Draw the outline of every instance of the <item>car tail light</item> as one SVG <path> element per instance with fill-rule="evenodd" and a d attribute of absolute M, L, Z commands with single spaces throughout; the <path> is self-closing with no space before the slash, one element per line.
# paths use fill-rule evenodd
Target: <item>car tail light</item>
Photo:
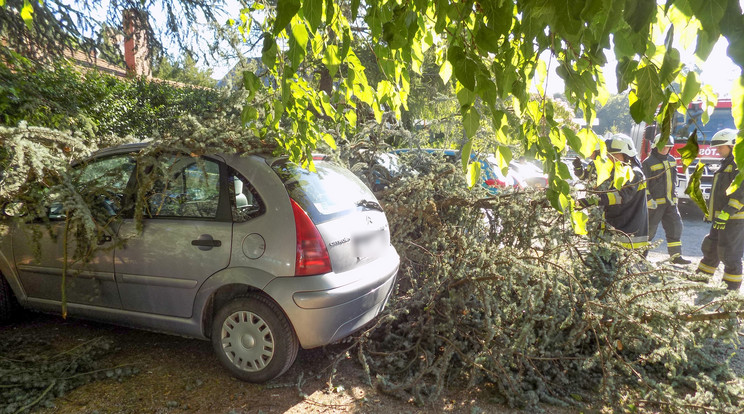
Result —
<path fill-rule="evenodd" d="M 500 180 L 496 179 L 489 179 L 485 180 L 486 185 L 490 186 L 491 187 L 505 188 L 506 187 L 506 183 Z"/>
<path fill-rule="evenodd" d="M 330 272 L 332 270 L 328 253 L 323 240 L 315 225 L 304 210 L 293 200 L 290 199 L 294 216 L 296 232 L 296 251 L 295 276 L 304 276 L 321 274 Z"/>

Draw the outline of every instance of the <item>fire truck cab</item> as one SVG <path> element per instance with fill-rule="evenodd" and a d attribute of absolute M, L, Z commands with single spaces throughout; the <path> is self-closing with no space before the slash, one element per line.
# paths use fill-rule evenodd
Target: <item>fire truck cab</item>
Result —
<path fill-rule="evenodd" d="M 685 192 L 691 174 L 696 170 L 698 163 L 704 163 L 704 169 L 700 184 L 701 190 L 706 201 L 710 196 L 713 176 L 720 166 L 722 159 L 716 148 L 710 146 L 711 139 L 716 132 L 725 128 L 736 128 L 731 109 L 731 99 L 720 99 L 709 117 L 709 121 L 704 125 L 700 119 L 703 112 L 702 103 L 698 102 L 691 103 L 686 114 L 677 113 L 672 122 L 672 134 L 675 143 L 670 153 L 677 161 L 678 182 L 676 193 L 681 202 L 689 202 L 689 197 Z M 648 157 L 652 149 L 652 140 L 659 131 L 656 124 L 646 124 L 642 122 L 631 129 L 631 137 L 638 150 L 641 161 Z M 697 129 L 697 138 L 699 146 L 698 158 L 685 170 L 678 150 L 686 145 L 688 138 Z"/>

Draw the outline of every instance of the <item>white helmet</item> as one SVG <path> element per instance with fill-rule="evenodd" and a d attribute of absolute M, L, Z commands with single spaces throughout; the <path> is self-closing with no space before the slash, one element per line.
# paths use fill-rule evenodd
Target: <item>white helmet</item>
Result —
<path fill-rule="evenodd" d="M 655 148 L 659 142 L 661 138 L 661 134 L 657 134 L 654 138 L 652 142 L 652 148 Z M 670 135 L 665 146 L 666 147 L 670 147 L 674 146 L 674 140 L 672 136 Z"/>
<path fill-rule="evenodd" d="M 713 147 L 728 145 L 734 146 L 736 142 L 738 131 L 734 129 L 727 128 L 718 131 L 712 137 L 710 146 Z"/>
<path fill-rule="evenodd" d="M 606 146 L 609 153 L 621 153 L 629 157 L 634 157 L 637 155 L 637 151 L 635 149 L 631 138 L 624 134 L 614 134 L 612 137 L 605 141 Z"/>

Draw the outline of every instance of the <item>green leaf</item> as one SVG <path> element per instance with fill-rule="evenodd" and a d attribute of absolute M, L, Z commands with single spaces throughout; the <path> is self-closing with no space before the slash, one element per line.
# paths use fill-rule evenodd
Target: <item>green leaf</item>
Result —
<path fill-rule="evenodd" d="M 452 66 L 450 62 L 448 61 L 444 61 L 441 66 L 439 71 L 439 75 L 445 85 L 448 83 L 451 78 L 452 74 Z"/>
<path fill-rule="evenodd" d="M 613 185 L 615 189 L 620 189 L 628 182 L 632 181 L 634 174 L 631 166 L 618 162 L 614 164 L 614 178 Z"/>
<path fill-rule="evenodd" d="M 630 26 L 634 32 L 640 32 L 648 29 L 649 25 L 656 16 L 656 2 L 652 0 L 639 0 L 641 1 L 627 2 L 624 11 L 624 19 Z"/>
<path fill-rule="evenodd" d="M 311 32 L 315 32 L 320 24 L 322 17 L 323 6 L 324 0 L 303 0 L 302 4 L 302 8 L 303 14 L 307 22 Z"/>
<path fill-rule="evenodd" d="M 635 75 L 636 79 L 636 88 L 634 92 L 638 99 L 631 104 L 630 110 L 634 120 L 638 123 L 643 122 L 651 123 L 659 104 L 663 101 L 664 97 L 658 73 L 654 67 L 650 65 L 637 70 Z"/>
<path fill-rule="evenodd" d="M 480 114 L 473 106 L 469 106 L 462 114 L 463 118 L 463 123 L 466 135 L 468 139 L 472 138 L 480 127 Z"/>
<path fill-rule="evenodd" d="M 336 143 L 332 135 L 323 132 L 322 137 L 325 143 L 331 147 L 331 149 L 336 150 L 337 148 Z"/>
<path fill-rule="evenodd" d="M 659 76 L 664 85 L 670 85 L 679 72 L 680 68 L 680 55 L 678 49 L 671 48 L 666 51 L 660 71 Z"/>
<path fill-rule="evenodd" d="M 686 144 L 681 148 L 678 151 L 682 160 L 684 168 L 688 168 L 691 164 L 693 160 L 697 159 L 699 152 L 699 145 L 697 139 L 697 129 L 695 129 L 691 136 L 688 139 Z"/>
<path fill-rule="evenodd" d="M 341 63 L 341 60 L 338 54 L 338 46 L 334 45 L 328 45 L 325 52 L 324 56 L 322 60 L 323 63 L 329 71 L 331 78 L 334 77 Z"/>
<path fill-rule="evenodd" d="M 298 21 L 292 25 L 292 36 L 289 45 L 289 54 L 292 71 L 296 71 L 306 56 L 307 44 L 309 39 L 307 30 L 305 26 L 301 21 Z"/>
<path fill-rule="evenodd" d="M 713 28 L 718 28 L 720 22 L 724 15 L 727 4 L 727 0 L 687 0 L 694 13 L 696 18 L 701 22 L 704 30 L 710 30 Z"/>
<path fill-rule="evenodd" d="M 464 86 L 473 92 L 475 89 L 475 78 L 477 69 L 477 65 L 470 59 L 466 57 L 463 50 L 458 46 L 452 46 L 448 49 L 447 58 L 452 65 L 454 72 L 455 78 Z"/>
<path fill-rule="evenodd" d="M 461 107 L 468 106 L 473 104 L 476 96 L 475 93 L 466 88 L 460 87 L 457 93 L 457 98 Z"/>
<path fill-rule="evenodd" d="M 584 235 L 588 234 L 586 226 L 588 221 L 588 216 L 585 212 L 581 211 L 572 211 L 572 223 L 574 232 L 579 235 Z"/>
<path fill-rule="evenodd" d="M 681 96 L 681 102 L 685 107 L 689 105 L 700 90 L 700 82 L 697 77 L 697 75 L 694 71 L 690 71 L 687 75 Z"/>
<path fill-rule="evenodd" d="M 272 34 L 277 36 L 288 25 L 299 10 L 301 5 L 299 0 L 277 0 L 276 17 Z"/>
<path fill-rule="evenodd" d="M 662 119 L 661 132 L 662 137 L 657 144 L 657 149 L 662 149 L 666 144 L 670 135 L 672 122 L 676 115 L 676 112 L 680 102 L 674 102 L 672 103 L 668 103 L 665 107 L 663 117 Z"/>
<path fill-rule="evenodd" d="M 241 120 L 244 126 L 258 119 L 258 112 L 253 105 L 246 104 L 243 108 L 241 115 Z"/>
<path fill-rule="evenodd" d="M 700 162 L 702 163 L 698 163 L 697 167 L 694 173 L 690 175 L 689 181 L 685 192 L 690 198 L 692 200 L 696 203 L 706 217 L 709 215 L 708 209 L 700 187 L 700 179 L 704 171 L 704 163 Z"/>
<path fill-rule="evenodd" d="M 351 12 L 351 20 L 353 21 L 357 20 L 360 3 L 360 0 L 351 0 L 350 10 Z"/>
<path fill-rule="evenodd" d="M 744 130 L 744 76 L 741 76 L 733 81 L 731 90 L 732 112 L 733 117 L 738 130 Z M 744 165 L 739 169 L 744 171 Z"/>
<path fill-rule="evenodd" d="M 481 166 L 480 162 L 472 162 L 467 165 L 467 180 L 468 188 L 473 188 L 479 181 L 481 170 Z"/>
<path fill-rule="evenodd" d="M 261 89 L 262 85 L 261 80 L 251 71 L 243 71 L 243 84 L 245 89 L 250 92 L 249 96 L 246 101 L 251 101 L 253 97 L 257 91 Z"/>
<path fill-rule="evenodd" d="M 493 30 L 488 27 L 484 24 L 481 24 L 476 34 L 475 39 L 476 46 L 488 52 L 494 53 L 494 54 L 499 52 L 501 46 L 500 41 L 500 35 Z"/>
<path fill-rule="evenodd" d="M 274 37 L 269 34 L 270 33 L 265 33 L 263 43 L 261 60 L 263 64 L 267 66 L 269 69 L 273 69 L 276 64 L 277 50 L 277 46 Z"/>
<path fill-rule="evenodd" d="M 467 171 L 467 167 L 470 160 L 472 150 L 473 140 L 469 138 L 463 145 L 460 151 L 461 160 L 461 164 L 463 169 L 463 171 Z"/>
<path fill-rule="evenodd" d="M 24 0 L 21 12 L 21 17 L 27 26 L 28 30 L 32 30 L 33 26 L 33 18 L 34 10 L 32 5 L 30 1 Z"/>
<path fill-rule="evenodd" d="M 744 141 L 742 138 L 742 131 L 740 131 L 733 149 L 733 153 L 736 165 L 739 166 L 744 166 Z M 744 168 L 740 168 L 737 175 L 729 187 L 726 191 L 726 194 L 729 195 L 733 194 L 739 187 L 744 179 Z"/>

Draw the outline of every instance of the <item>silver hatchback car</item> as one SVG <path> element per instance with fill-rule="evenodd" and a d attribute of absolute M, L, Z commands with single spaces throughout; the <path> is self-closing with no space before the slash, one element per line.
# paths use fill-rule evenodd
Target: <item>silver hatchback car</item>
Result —
<path fill-rule="evenodd" d="M 391 244 L 387 219 L 372 192 L 349 171 L 326 161 L 315 161 L 316 172 L 303 169 L 284 158 L 258 155 L 215 155 L 200 157 L 167 153 L 157 159 L 156 179 L 145 199 L 143 230 L 138 232 L 131 201 L 139 183 L 136 155 L 146 144 L 132 144 L 104 150 L 76 166 L 81 185 L 104 186 L 120 196 L 120 202 L 108 203 L 113 219 L 109 226 L 113 235 L 127 239 L 123 246 L 96 251 L 86 264 L 71 264 L 73 276 L 66 279 L 67 309 L 71 316 L 210 340 L 218 358 L 236 378 L 259 383 L 280 376 L 293 364 L 299 347 L 312 348 L 335 342 L 355 332 L 381 312 L 394 288 L 400 258 Z M 15 301 L 25 308 L 50 312 L 60 312 L 64 238 L 49 236 L 64 230 L 65 213 L 61 204 L 49 201 L 47 221 L 0 220 L 0 319 L 10 319 Z M 101 244 L 111 243 L 111 236 L 102 236 Z"/>

